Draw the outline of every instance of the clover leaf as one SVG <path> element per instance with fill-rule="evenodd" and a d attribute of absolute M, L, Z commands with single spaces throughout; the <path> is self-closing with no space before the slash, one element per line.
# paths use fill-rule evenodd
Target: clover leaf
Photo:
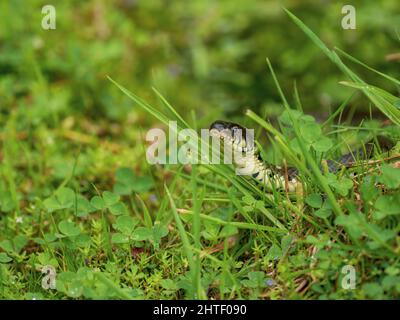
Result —
<path fill-rule="evenodd" d="M 4 240 L 0 242 L 0 247 L 4 250 L 9 253 L 18 253 L 25 247 L 28 242 L 28 238 L 26 236 L 22 235 L 18 235 L 13 238 L 14 239 L 8 240 Z"/>
<path fill-rule="evenodd" d="M 46 208 L 49 212 L 57 211 L 58 210 L 71 208 L 74 205 L 76 197 L 75 193 L 72 189 L 64 187 L 60 189 L 55 193 L 55 194 L 45 200 L 44 201 L 43 203 Z"/>
<path fill-rule="evenodd" d="M 115 204 L 120 200 L 120 196 L 111 192 L 107 191 L 104 191 L 102 195 L 103 201 L 104 199 L 105 206 L 109 207 Z"/>
<path fill-rule="evenodd" d="M 124 203 L 120 202 L 120 196 L 117 194 L 113 193 L 109 191 L 104 191 L 106 192 L 103 192 L 102 196 L 94 196 L 91 200 L 90 202 L 91 206 L 92 206 L 98 210 L 108 209 L 113 215 L 124 215 L 128 214 L 128 210 Z"/>
<path fill-rule="evenodd" d="M 149 241 L 157 248 L 159 245 L 161 239 L 168 234 L 168 228 L 160 223 L 155 223 L 151 228 L 145 227 L 140 227 L 136 228 L 138 220 L 131 217 L 127 215 L 119 216 L 113 226 L 114 228 L 119 231 L 112 236 L 112 243 L 128 243 L 132 241 Z"/>
<path fill-rule="evenodd" d="M 320 194 L 314 193 L 309 195 L 308 195 L 306 199 L 305 198 L 305 202 L 309 205 L 314 208 L 321 208 L 322 204 L 322 198 Z"/>
<path fill-rule="evenodd" d="M 133 235 L 135 228 L 138 223 L 138 220 L 126 215 L 123 215 L 118 217 L 113 227 L 119 231 L 119 232 L 114 234 L 112 237 L 112 242 L 115 243 L 127 243 L 131 241 L 133 237 Z"/>
<path fill-rule="evenodd" d="M 95 209 L 87 199 L 81 195 L 78 195 L 77 199 L 76 208 L 76 214 L 78 217 L 82 217 L 86 216 L 90 213 L 94 211 L 95 211 Z"/>
<path fill-rule="evenodd" d="M 328 218 L 332 213 L 332 208 L 329 202 L 325 201 L 321 207 L 322 208 L 320 208 L 314 212 L 314 215 L 321 218 Z"/>
<path fill-rule="evenodd" d="M 381 195 L 377 200 L 375 204 L 375 208 L 376 210 L 374 213 L 374 218 L 379 220 L 391 215 L 400 215 L 400 195 L 398 194 L 396 195 Z"/>
<path fill-rule="evenodd" d="M 66 220 L 62 220 L 58 225 L 58 227 L 61 233 L 68 237 L 72 237 L 76 236 L 80 234 L 80 231 L 78 227 L 72 222 Z"/>
<path fill-rule="evenodd" d="M 150 177 L 144 176 L 136 176 L 131 169 L 127 168 L 119 168 L 116 173 L 116 183 L 114 186 L 114 192 L 119 195 L 129 195 L 133 193 L 133 192 L 140 193 L 148 191 L 154 186 L 154 182 Z"/>
<path fill-rule="evenodd" d="M 106 206 L 104 201 L 102 197 L 98 196 L 94 196 L 90 201 L 90 203 L 95 209 L 99 210 L 103 210 Z"/>
<path fill-rule="evenodd" d="M 12 261 L 12 257 L 11 259 L 6 253 L 2 252 L 0 254 L 0 263 L 7 263 Z"/>
<path fill-rule="evenodd" d="M 344 177 L 342 177 L 339 181 L 336 175 L 332 173 L 327 173 L 326 175 L 328 182 L 328 184 L 334 188 L 340 195 L 345 196 L 347 195 L 349 190 L 353 187 L 353 183 L 351 179 Z"/>
<path fill-rule="evenodd" d="M 138 220 L 133 218 L 129 216 L 124 215 L 117 218 L 116 223 L 112 226 L 124 234 L 130 236 L 133 232 L 135 228 L 138 223 Z"/>
<path fill-rule="evenodd" d="M 378 181 L 385 185 L 388 189 L 395 189 L 400 187 L 400 169 L 392 167 L 392 166 L 385 164 L 382 167 L 382 174 L 383 175 L 379 176 Z"/>

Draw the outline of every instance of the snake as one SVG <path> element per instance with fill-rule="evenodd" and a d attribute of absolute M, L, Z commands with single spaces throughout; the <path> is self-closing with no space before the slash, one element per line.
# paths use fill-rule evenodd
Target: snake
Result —
<path fill-rule="evenodd" d="M 241 169 L 244 175 L 248 175 L 255 179 L 258 183 L 262 184 L 267 191 L 278 190 L 286 190 L 290 192 L 296 191 L 302 182 L 299 179 L 299 170 L 294 167 L 283 167 L 269 163 L 263 160 L 260 153 L 254 145 L 254 141 L 250 141 L 245 133 L 249 130 L 243 127 L 239 124 L 227 121 L 217 120 L 211 124 L 209 130 L 211 136 L 219 139 L 224 142 L 224 146 L 232 148 L 233 154 L 233 164 L 236 168 Z M 326 160 L 327 167 L 329 172 L 334 173 L 338 172 L 341 168 L 352 166 L 359 159 L 368 159 L 372 157 L 375 149 L 375 145 L 372 139 L 360 147 L 343 155 L 337 160 L 330 159 Z M 378 141 L 382 148 L 389 149 L 395 144 L 384 136 L 379 136 Z"/>

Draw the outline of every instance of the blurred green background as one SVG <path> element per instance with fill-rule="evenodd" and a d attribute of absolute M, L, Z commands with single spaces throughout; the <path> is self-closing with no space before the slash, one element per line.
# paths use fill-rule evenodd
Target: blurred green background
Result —
<path fill-rule="evenodd" d="M 242 117 L 243 111 L 249 107 L 265 116 L 273 117 L 282 111 L 279 98 L 266 65 L 266 56 L 270 59 L 286 93 L 291 96 L 296 82 L 305 111 L 324 118 L 353 91 L 338 84 L 344 77 L 289 19 L 281 7 L 284 6 L 296 14 L 330 46 L 337 46 L 371 66 L 394 77 L 400 77 L 399 61 L 385 59 L 387 55 L 399 52 L 400 8 L 398 0 L 369 1 L 259 1 L 255 0 L 193 1 L 129 0 L 53 1 L 57 14 L 56 30 L 41 29 L 42 7 L 50 1 L 0 1 L 0 123 L 2 127 L 11 112 L 18 110 L 18 126 L 25 128 L 36 125 L 46 119 L 50 124 L 71 115 L 84 115 L 92 120 L 121 121 L 127 118 L 127 114 L 146 125 L 153 120 L 132 108 L 132 103 L 105 77 L 108 75 L 140 96 L 152 102 L 156 101 L 150 87 L 155 86 L 176 108 L 190 119 L 189 111 L 194 110 L 196 117 L 207 123 L 218 117 Z M 356 7 L 357 30 L 341 29 L 342 7 L 346 3 Z M 394 88 L 387 87 L 387 83 L 360 67 L 353 66 L 367 81 L 393 92 Z M 351 103 L 361 113 L 368 110 L 365 98 L 358 94 Z"/>

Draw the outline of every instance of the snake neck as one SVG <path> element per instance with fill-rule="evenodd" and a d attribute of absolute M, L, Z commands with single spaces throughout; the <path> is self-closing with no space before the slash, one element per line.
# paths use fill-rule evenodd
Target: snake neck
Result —
<path fill-rule="evenodd" d="M 257 152 L 253 155 L 247 157 L 248 165 L 251 170 L 249 173 L 255 180 L 264 185 L 267 189 L 272 190 L 286 190 L 290 192 L 294 192 L 298 184 L 298 170 L 293 167 L 288 167 L 284 168 L 280 166 L 274 165 L 263 161 L 259 153 Z"/>
<path fill-rule="evenodd" d="M 239 175 L 250 176 L 265 187 L 268 191 L 277 190 L 287 190 L 290 192 L 294 192 L 298 183 L 298 169 L 291 167 L 285 168 L 263 161 L 259 152 L 254 146 L 250 146 L 245 143 L 242 143 L 230 137 L 221 135 L 217 132 L 213 132 L 212 135 L 217 137 L 224 141 L 224 150 L 227 146 L 232 152 L 232 156 L 233 164 L 236 169 L 236 173 Z"/>

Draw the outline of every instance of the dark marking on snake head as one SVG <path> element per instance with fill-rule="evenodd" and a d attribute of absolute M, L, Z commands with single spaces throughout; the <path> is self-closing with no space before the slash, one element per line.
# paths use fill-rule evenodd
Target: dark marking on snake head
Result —
<path fill-rule="evenodd" d="M 227 132 L 231 137 L 236 139 L 239 138 L 246 140 L 246 128 L 245 128 L 238 124 L 231 122 L 224 121 L 220 120 L 216 120 L 218 121 L 213 122 L 210 127 L 210 130 L 216 130 L 222 134 L 223 132 Z"/>
<path fill-rule="evenodd" d="M 210 130 L 214 129 L 220 131 L 224 130 L 224 129 L 228 128 L 228 122 L 227 122 L 220 120 L 218 120 L 214 122 L 210 125 Z"/>

